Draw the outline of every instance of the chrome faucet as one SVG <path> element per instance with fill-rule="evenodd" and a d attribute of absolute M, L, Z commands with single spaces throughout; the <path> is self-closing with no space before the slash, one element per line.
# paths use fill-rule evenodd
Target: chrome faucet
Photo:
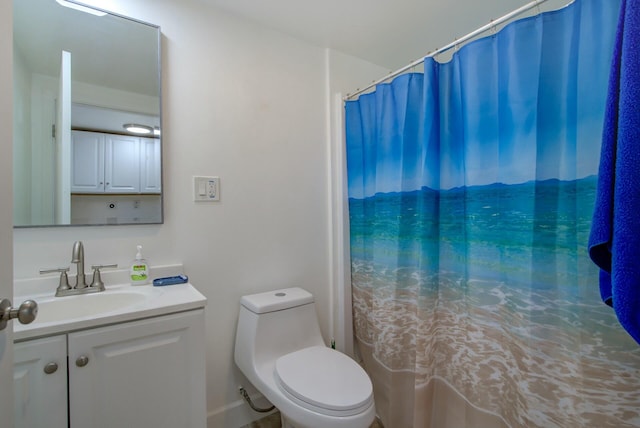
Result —
<path fill-rule="evenodd" d="M 72 288 L 78 289 L 82 289 L 87 287 L 85 276 L 84 267 L 84 250 L 82 241 L 76 241 L 73 246 L 72 253 L 72 258 L 71 263 L 75 263 L 77 268 L 76 285 Z"/>

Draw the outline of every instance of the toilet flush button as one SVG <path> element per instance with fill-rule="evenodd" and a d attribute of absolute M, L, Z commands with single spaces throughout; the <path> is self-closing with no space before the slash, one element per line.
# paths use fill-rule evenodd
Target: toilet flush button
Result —
<path fill-rule="evenodd" d="M 278 297 L 283 297 L 287 295 L 285 294 L 287 293 L 279 292 L 274 295 Z"/>

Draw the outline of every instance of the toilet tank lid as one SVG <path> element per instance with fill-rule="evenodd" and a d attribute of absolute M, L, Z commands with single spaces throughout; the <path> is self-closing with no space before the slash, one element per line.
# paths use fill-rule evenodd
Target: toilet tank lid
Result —
<path fill-rule="evenodd" d="M 302 288 L 294 287 L 255 294 L 242 296 L 240 302 L 242 306 L 254 313 L 259 314 L 271 312 L 290 308 L 315 302 L 314 301 L 313 295 Z"/>

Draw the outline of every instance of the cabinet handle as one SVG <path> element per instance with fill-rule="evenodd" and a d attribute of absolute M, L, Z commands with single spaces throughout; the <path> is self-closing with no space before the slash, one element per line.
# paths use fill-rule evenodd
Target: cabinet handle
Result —
<path fill-rule="evenodd" d="M 50 362 L 44 366 L 44 372 L 47 374 L 52 374 L 56 372 L 58 368 L 58 364 L 54 362 Z"/>
<path fill-rule="evenodd" d="M 79 367 L 83 367 L 87 365 L 89 361 L 89 359 L 88 357 L 83 355 L 83 356 L 78 357 L 76 361 L 76 365 Z"/>

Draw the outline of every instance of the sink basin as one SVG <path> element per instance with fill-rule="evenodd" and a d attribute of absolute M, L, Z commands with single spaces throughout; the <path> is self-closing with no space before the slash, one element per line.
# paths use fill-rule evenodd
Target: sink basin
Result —
<path fill-rule="evenodd" d="M 14 280 L 14 302 L 33 300 L 38 303 L 38 313 L 35 320 L 28 324 L 12 323 L 14 341 L 20 342 L 29 339 L 86 330 L 112 324 L 145 319 L 188 310 L 204 308 L 206 304 L 206 298 L 189 283 L 158 287 L 151 285 L 131 285 L 130 280 L 130 273 L 129 269 L 104 272 L 103 281 L 107 284 L 105 291 L 88 294 L 59 297 L 54 297 L 55 288 L 58 281 L 51 278 L 41 277 Z M 174 276 L 182 272 L 182 265 L 168 265 L 166 266 L 154 266 L 154 276 L 161 277 Z"/>
<path fill-rule="evenodd" d="M 97 315 L 122 309 L 136 304 L 147 298 L 145 294 L 132 291 L 107 292 L 54 298 L 50 300 L 38 301 L 38 313 L 34 323 L 46 323 L 64 320 L 92 317 Z"/>

